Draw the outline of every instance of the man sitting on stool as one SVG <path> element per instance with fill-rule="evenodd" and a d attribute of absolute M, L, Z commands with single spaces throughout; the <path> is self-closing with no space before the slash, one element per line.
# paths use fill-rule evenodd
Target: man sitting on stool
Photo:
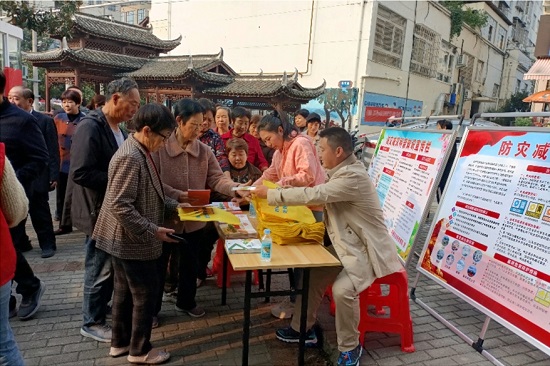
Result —
<path fill-rule="evenodd" d="M 320 132 L 320 149 L 322 164 L 327 170 L 329 179 L 326 183 L 313 187 L 288 188 L 284 189 L 268 189 L 264 186 L 258 186 L 254 192 L 260 198 L 267 198 L 270 205 L 325 205 L 324 220 L 326 228 L 325 241 L 328 250 L 342 262 L 342 267 L 312 268 L 310 276 L 306 344 L 314 344 L 318 341 L 312 328 L 316 319 L 316 313 L 327 287 L 333 283 L 333 295 L 336 306 L 336 329 L 340 354 L 338 365 L 353 366 L 358 364 L 363 349 L 359 342 L 359 294 L 366 289 L 377 279 L 394 273 L 402 269 L 393 240 L 389 237 L 376 191 L 363 165 L 354 156 L 351 136 L 344 128 L 332 127 Z M 276 335 L 279 340 L 286 342 L 298 342 L 301 304 L 301 295 L 295 302 L 294 314 L 290 327 L 277 330 Z"/>

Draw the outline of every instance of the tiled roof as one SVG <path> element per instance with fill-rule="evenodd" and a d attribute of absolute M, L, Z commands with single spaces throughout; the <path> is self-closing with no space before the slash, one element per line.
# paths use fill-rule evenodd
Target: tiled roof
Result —
<path fill-rule="evenodd" d="M 308 100 L 319 97 L 324 92 L 325 88 L 326 82 L 315 88 L 306 88 L 300 85 L 295 78 L 289 79 L 285 74 L 282 76 L 266 76 L 236 77 L 233 83 L 227 85 L 205 89 L 203 94 L 236 97 L 265 97 L 286 96 L 295 99 L 301 99 Z"/>
<path fill-rule="evenodd" d="M 214 55 L 202 55 L 161 57 L 149 59 L 140 69 L 124 74 L 137 80 L 144 79 L 184 79 L 190 77 L 197 78 L 206 82 L 212 82 L 218 84 L 227 84 L 233 82 L 233 77 L 229 75 L 207 72 L 206 71 L 217 65 L 222 65 L 231 72 L 233 71 L 221 58 L 221 53 Z"/>
<path fill-rule="evenodd" d="M 112 53 L 87 49 L 59 49 L 36 53 L 23 53 L 23 57 L 34 64 L 37 64 L 49 62 L 59 62 L 68 59 L 78 62 L 100 66 L 108 66 L 114 69 L 131 71 L 139 68 L 148 61 L 147 59 L 130 56 L 114 54 Z"/>
<path fill-rule="evenodd" d="M 152 28 L 146 28 L 108 19 L 80 13 L 75 13 L 72 18 L 73 20 L 73 31 L 77 30 L 83 33 L 93 35 L 97 37 L 118 41 L 125 41 L 129 43 L 155 49 L 156 50 L 169 51 L 177 47 L 181 42 L 181 36 L 173 40 L 162 40 L 152 34 Z"/>

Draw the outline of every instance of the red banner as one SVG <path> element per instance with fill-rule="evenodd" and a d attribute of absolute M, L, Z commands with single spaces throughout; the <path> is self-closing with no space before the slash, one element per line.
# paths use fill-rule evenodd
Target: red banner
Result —
<path fill-rule="evenodd" d="M 388 118 L 393 117 L 402 117 L 402 109 L 391 108 L 371 107 L 365 107 L 365 115 L 364 122 L 385 122 Z"/>

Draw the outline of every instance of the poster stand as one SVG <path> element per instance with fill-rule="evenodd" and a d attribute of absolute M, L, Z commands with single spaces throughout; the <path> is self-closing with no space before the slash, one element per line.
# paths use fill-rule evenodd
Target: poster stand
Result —
<path fill-rule="evenodd" d="M 493 223 L 500 229 L 498 238 L 494 236 L 494 231 L 489 231 L 485 242 L 488 246 L 483 251 L 483 261 L 490 262 L 485 269 L 481 265 L 477 268 L 478 280 L 477 287 L 473 282 L 462 284 L 459 273 L 463 273 L 463 278 L 476 276 L 476 269 L 466 277 L 462 271 L 465 266 L 463 261 L 460 270 L 458 265 L 459 261 L 454 263 L 457 268 L 451 267 L 448 262 L 445 268 L 443 259 L 450 249 L 448 237 L 460 239 L 452 253 L 456 254 L 460 253 L 458 244 L 463 241 L 462 248 L 473 245 L 474 250 L 479 247 L 480 243 L 475 241 L 475 235 L 471 237 L 465 237 L 460 235 L 452 236 L 459 226 L 453 226 L 452 220 L 455 220 L 455 211 L 447 221 L 448 208 L 452 206 L 461 207 L 459 200 L 460 194 L 464 194 L 464 185 L 463 180 L 473 160 L 479 161 L 493 157 L 497 150 L 500 159 L 501 155 L 510 156 L 508 162 L 518 169 L 508 172 L 516 179 L 526 172 L 532 176 L 540 173 L 543 180 L 548 180 L 546 175 L 550 170 L 548 163 L 550 153 L 544 152 L 545 146 L 548 152 L 550 131 L 538 128 L 505 128 L 497 129 L 473 127 L 468 127 L 466 134 L 460 145 L 459 152 L 452 169 L 450 177 L 455 179 L 454 187 L 447 185 L 430 229 L 421 255 L 417 267 L 418 272 L 410 290 L 410 298 L 495 365 L 502 366 L 500 362 L 483 347 L 487 331 L 491 320 L 495 319 L 502 325 L 546 353 L 550 355 L 550 348 L 547 340 L 548 328 L 544 326 L 539 315 L 532 317 L 523 314 L 514 307 L 514 302 L 505 302 L 510 298 L 505 296 L 501 302 L 482 299 L 489 293 L 487 288 L 480 288 L 483 278 L 481 273 L 490 274 L 488 265 L 504 266 L 508 268 L 515 268 L 520 277 L 530 276 L 543 285 L 536 286 L 550 286 L 545 273 L 541 280 L 537 280 L 546 267 L 541 267 L 538 272 L 532 268 L 536 264 L 526 265 L 522 264 L 522 258 L 506 257 L 499 253 L 504 253 L 502 248 L 495 245 L 507 243 L 500 236 L 500 232 L 506 232 L 509 220 L 517 220 L 515 201 L 517 196 L 517 190 L 499 199 L 495 206 L 490 208 L 481 206 L 476 207 L 475 201 L 471 201 L 471 207 L 478 212 L 484 209 L 493 211 L 487 211 L 500 216 L 495 218 Z M 486 316 L 477 340 L 473 340 L 440 314 L 417 297 L 416 290 L 421 273 L 433 280 L 474 307 Z M 527 162 L 513 158 L 514 154 L 501 154 L 504 145 L 513 141 L 526 147 L 529 141 L 533 146 L 532 159 Z M 480 152 L 482 147 L 487 147 L 484 154 L 478 155 L 472 152 L 471 145 L 465 155 L 463 151 L 468 141 L 468 134 L 472 134 L 472 143 L 479 146 Z M 550 202 L 543 185 L 540 201 L 546 202 L 548 213 L 545 215 L 550 215 Z M 519 193 L 537 197 L 534 186 L 530 186 Z M 506 284 L 506 275 L 500 272 L 494 283 L 499 284 Z M 539 230 L 548 236 L 548 224 L 540 224 Z M 537 207 L 536 213 L 542 212 L 542 205 L 535 203 L 529 203 L 528 207 Z M 474 252 L 474 265 L 480 263 L 481 255 L 476 261 Z M 486 138 L 492 142 L 483 145 L 483 138 Z M 510 180 L 509 187 L 514 188 L 516 183 Z M 529 219 L 522 219 L 523 224 L 529 224 Z M 496 139 L 494 134 L 502 135 L 501 140 Z M 521 247 L 521 242 L 515 241 L 514 245 Z M 525 217 L 531 216 L 529 211 L 525 211 Z M 537 298 L 531 298 L 530 302 L 534 304 Z M 476 157 L 468 161 L 467 156 Z M 518 150 L 524 152 L 527 150 L 518 148 Z M 511 198 L 515 202 L 510 206 Z M 527 327 L 526 323 L 534 324 Z M 477 198 L 487 199 L 487 196 Z M 435 260 L 439 263 L 436 267 Z M 471 216 L 473 221 L 477 219 Z M 519 151 L 515 156 L 520 155 Z"/>
<path fill-rule="evenodd" d="M 456 141 L 457 132 L 449 130 L 388 128 L 382 130 L 368 172 L 377 190 L 390 236 L 394 241 L 401 261 L 406 270 L 409 266 L 415 249 L 418 245 L 418 229 L 424 225 L 437 192 L 438 186 Z M 419 148 L 413 144 L 414 148 L 409 148 L 411 141 L 427 142 L 435 149 L 428 154 L 429 149 Z M 396 200 L 397 192 L 408 192 L 409 196 L 404 195 Z M 420 178 L 420 165 L 425 170 Z M 428 190 L 420 192 L 418 187 Z M 403 161 L 412 162 L 403 165 Z M 385 204 L 391 201 L 392 206 Z M 406 216 L 406 220 L 401 219 Z"/>

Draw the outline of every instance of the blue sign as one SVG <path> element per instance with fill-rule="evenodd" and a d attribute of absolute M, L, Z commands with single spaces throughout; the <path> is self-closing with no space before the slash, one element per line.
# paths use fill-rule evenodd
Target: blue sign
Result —
<path fill-rule="evenodd" d="M 399 109 L 403 111 L 402 117 L 416 117 L 422 115 L 423 102 L 421 101 L 410 99 L 375 93 L 365 92 L 363 100 L 363 106 L 361 114 L 361 125 L 384 125 L 387 119 L 383 117 L 385 113 L 377 113 L 381 116 L 379 121 L 373 121 L 372 117 L 366 118 L 367 108 L 387 109 L 392 110 Z M 395 115 L 394 111 L 389 111 L 391 115 Z"/>

